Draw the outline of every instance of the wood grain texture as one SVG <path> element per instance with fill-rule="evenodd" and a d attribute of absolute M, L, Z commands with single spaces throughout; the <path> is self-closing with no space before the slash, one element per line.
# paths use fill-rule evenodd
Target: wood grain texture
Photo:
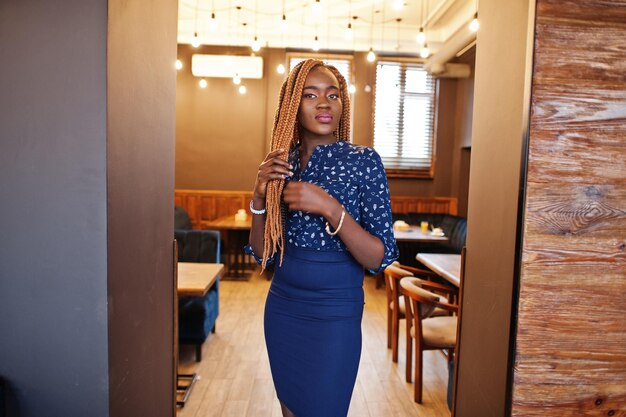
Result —
<path fill-rule="evenodd" d="M 512 416 L 626 416 L 626 305 L 623 301 L 626 283 L 626 2 L 606 0 L 579 1 L 538 0 L 536 12 L 535 45 L 527 179 L 512 405 Z"/>

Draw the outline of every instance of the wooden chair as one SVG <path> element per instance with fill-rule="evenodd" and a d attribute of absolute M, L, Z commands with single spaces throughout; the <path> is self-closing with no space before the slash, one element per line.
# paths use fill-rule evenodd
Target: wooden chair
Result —
<path fill-rule="evenodd" d="M 397 363 L 398 359 L 399 327 L 399 321 L 405 318 L 405 304 L 404 297 L 401 296 L 399 288 L 399 281 L 405 277 L 416 276 L 429 278 L 435 275 L 433 272 L 419 269 L 399 264 L 398 262 L 394 262 L 384 270 L 384 274 L 387 302 L 387 347 L 392 349 L 392 360 Z"/>
<path fill-rule="evenodd" d="M 401 278 L 400 285 L 401 291 L 405 298 L 407 335 L 406 340 L 406 381 L 411 383 L 412 355 L 413 338 L 415 342 L 414 400 L 418 403 L 422 403 L 422 382 L 423 350 L 448 350 L 448 360 L 451 360 L 455 350 L 456 342 L 458 316 L 444 316 L 432 317 L 432 313 L 437 307 L 454 314 L 458 313 L 458 306 L 442 300 L 441 296 L 429 290 L 443 291 L 441 285 L 411 277 Z"/>

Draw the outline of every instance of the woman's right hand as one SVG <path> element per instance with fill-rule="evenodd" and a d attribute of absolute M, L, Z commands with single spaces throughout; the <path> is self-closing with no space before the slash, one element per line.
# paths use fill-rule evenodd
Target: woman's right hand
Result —
<path fill-rule="evenodd" d="M 283 149 L 279 149 L 269 153 L 259 167 L 253 193 L 254 200 L 265 200 L 267 185 L 270 180 L 283 179 L 294 175 L 292 171 L 293 167 L 286 161 L 284 161 L 278 157 L 287 151 Z"/>

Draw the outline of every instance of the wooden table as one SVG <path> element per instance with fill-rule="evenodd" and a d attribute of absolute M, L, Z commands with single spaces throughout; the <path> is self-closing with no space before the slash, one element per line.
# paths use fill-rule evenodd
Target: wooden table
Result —
<path fill-rule="evenodd" d="M 216 281 L 218 276 L 223 272 L 225 264 L 178 262 L 178 273 L 177 294 L 180 296 L 204 296 Z"/>
<path fill-rule="evenodd" d="M 433 235 L 431 231 L 423 233 L 420 226 L 411 226 L 406 230 L 394 230 L 394 236 L 397 242 L 446 242 L 450 239 L 446 236 Z"/>
<path fill-rule="evenodd" d="M 461 286 L 460 285 L 461 261 L 461 254 L 448 254 L 426 253 L 419 253 L 415 256 L 417 260 L 442 277 L 457 287 Z"/>
<path fill-rule="evenodd" d="M 224 271 L 224 264 L 206 263 L 191 263 L 179 262 L 177 276 L 177 296 L 196 296 L 200 297 L 206 295 L 210 288 L 217 282 L 219 275 Z M 184 407 L 185 404 L 197 379 L 197 373 L 187 374 L 181 374 L 177 372 L 176 385 L 176 390 L 181 399 L 176 401 L 178 407 Z M 174 341 L 174 348 L 176 364 L 176 369 L 178 369 L 178 331 L 176 330 Z M 176 308 L 176 315 L 174 319 L 177 327 L 178 319 L 178 309 Z"/>
<path fill-rule="evenodd" d="M 236 220 L 234 214 L 216 219 L 203 225 L 205 229 L 221 230 L 225 232 L 224 237 L 226 248 L 226 257 L 225 261 L 228 268 L 228 275 L 238 277 L 245 276 L 246 256 L 242 248 L 248 243 L 249 230 L 251 229 L 252 215 L 248 215 L 246 220 Z"/>

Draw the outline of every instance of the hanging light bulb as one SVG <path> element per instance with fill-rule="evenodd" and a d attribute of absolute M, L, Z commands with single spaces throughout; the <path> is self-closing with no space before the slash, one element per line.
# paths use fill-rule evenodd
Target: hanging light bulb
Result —
<path fill-rule="evenodd" d="M 354 84 L 351 84 L 348 88 L 348 90 L 350 94 L 354 94 L 356 92 L 356 88 Z"/>
<path fill-rule="evenodd" d="M 347 29 L 345 31 L 345 38 L 348 40 L 352 40 L 353 36 L 353 32 L 351 23 L 348 23 Z"/>
<path fill-rule="evenodd" d="M 239 75 L 238 74 L 234 74 L 236 75 L 233 78 L 233 82 L 236 86 L 237 85 L 241 84 L 241 79 Z"/>
<path fill-rule="evenodd" d="M 191 43 L 192 47 L 197 48 L 200 46 L 200 41 L 197 32 L 195 32 Z"/>
<path fill-rule="evenodd" d="M 205 79 L 201 79 L 199 82 L 199 87 L 203 89 L 205 89 L 206 88 L 208 84 L 206 80 Z"/>
<path fill-rule="evenodd" d="M 261 47 L 261 44 L 256 35 L 255 35 L 254 39 L 251 45 L 251 47 L 252 51 L 256 52 L 260 51 Z"/>
<path fill-rule="evenodd" d="M 314 41 L 312 46 L 312 50 L 316 52 L 320 50 L 320 43 L 318 39 L 318 38 L 317 34 L 314 39 Z"/>
<path fill-rule="evenodd" d="M 286 71 L 285 66 L 283 64 L 279 64 L 276 69 L 279 74 L 284 74 Z"/>
<path fill-rule="evenodd" d="M 425 33 L 423 27 L 420 27 L 419 33 L 417 34 L 416 38 L 416 42 L 421 45 L 424 45 L 426 41 L 426 38 Z"/>
<path fill-rule="evenodd" d="M 427 44 L 424 44 L 424 45 L 420 52 L 420 57 L 425 59 L 426 57 L 427 59 L 430 54 L 430 52 L 428 47 Z"/>
<path fill-rule="evenodd" d="M 321 14 L 322 10 L 322 6 L 320 0 L 315 0 L 312 5 L 312 11 L 314 15 L 318 15 Z"/>
<path fill-rule="evenodd" d="M 176 70 L 181 70 L 183 68 L 183 64 L 181 60 L 179 59 L 177 59 L 175 65 Z"/>
<path fill-rule="evenodd" d="M 374 62 L 376 58 L 376 54 L 374 52 L 372 48 L 370 48 L 368 53 L 367 56 L 367 61 L 372 62 Z"/>
<path fill-rule="evenodd" d="M 244 85 L 240 85 L 238 90 L 241 95 L 242 95 L 246 94 L 247 90 L 246 86 Z"/>
<path fill-rule="evenodd" d="M 211 31 L 216 31 L 218 28 L 218 23 L 214 12 L 212 12 L 210 21 L 209 22 L 209 27 Z"/>
<path fill-rule="evenodd" d="M 286 19 L 286 15 L 284 14 L 283 13 L 282 18 L 280 25 L 280 29 L 282 33 L 286 33 L 288 29 L 288 23 Z"/>
<path fill-rule="evenodd" d="M 394 9 L 396 10 L 400 10 L 403 8 L 404 4 L 404 0 L 394 0 L 393 5 Z"/>
<path fill-rule="evenodd" d="M 472 21 L 470 22 L 469 27 L 470 31 L 473 32 L 477 32 L 479 28 L 480 25 L 478 19 L 478 13 L 476 12 Z"/>

